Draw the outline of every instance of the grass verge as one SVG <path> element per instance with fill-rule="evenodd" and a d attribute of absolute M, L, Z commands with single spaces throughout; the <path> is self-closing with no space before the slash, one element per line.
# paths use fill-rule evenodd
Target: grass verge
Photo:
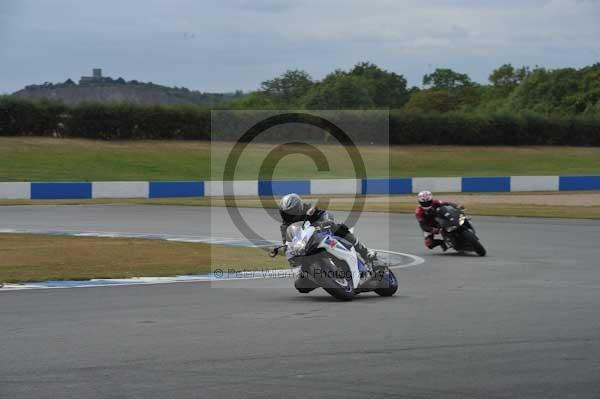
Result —
<path fill-rule="evenodd" d="M 102 141 L 78 139 L 61 139 L 30 137 L 0 137 L 0 181 L 65 181 L 198 180 L 219 179 L 232 144 L 219 142 L 212 143 L 197 141 Z M 600 174 L 600 147 L 562 147 L 540 146 L 517 147 L 447 146 L 361 146 L 360 150 L 370 177 L 472 176 Z M 354 178 L 353 168 L 344 148 L 336 145 L 317 145 L 318 150 L 327 155 L 330 171 L 320 173 L 306 155 L 286 155 L 274 166 L 274 178 Z M 235 179 L 254 180 L 261 176 L 259 170 L 273 146 L 261 144 L 250 144 L 240 160 Z M 293 152 L 295 147 L 289 145 L 279 148 L 280 153 Z"/>
<path fill-rule="evenodd" d="M 461 203 L 468 208 L 468 213 L 472 215 L 559 218 L 588 219 L 600 219 L 600 200 L 598 192 L 571 192 L 567 193 L 536 193 L 460 194 L 441 194 L 440 198 Z M 33 205 L 92 205 L 96 204 L 113 205 L 156 205 L 217 207 L 226 206 L 225 198 L 213 198 L 205 197 L 201 198 L 132 199 L 57 200 L 0 200 L 0 206 Z M 369 196 L 359 197 L 359 204 L 364 205 L 364 211 L 377 212 L 404 213 L 413 213 L 415 209 L 414 195 L 398 195 L 396 196 Z M 329 199 L 328 210 L 334 210 L 349 211 L 352 207 L 353 198 L 345 196 L 306 196 L 305 200 L 315 203 L 324 199 Z M 249 208 L 276 207 L 276 202 L 268 198 L 264 204 L 256 197 L 241 197 L 236 199 L 237 206 Z"/>
<path fill-rule="evenodd" d="M 198 243 L 185 243 L 138 239 L 59 236 L 49 235 L 24 234 L 0 234 L 0 282 L 9 283 L 16 283 L 55 280 L 86 280 L 94 278 L 124 278 L 146 276 L 171 276 L 208 273 L 215 268 L 238 270 L 284 269 L 288 266 L 284 257 L 270 258 L 262 249 L 221 246 Z"/>

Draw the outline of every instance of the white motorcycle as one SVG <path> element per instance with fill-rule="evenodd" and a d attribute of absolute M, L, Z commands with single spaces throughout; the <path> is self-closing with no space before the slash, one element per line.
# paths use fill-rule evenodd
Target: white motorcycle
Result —
<path fill-rule="evenodd" d="M 372 262 L 368 267 L 356 252 L 353 246 L 341 237 L 334 236 L 329 225 L 312 225 L 307 221 L 290 224 L 286 232 L 286 244 L 272 249 L 269 254 L 272 258 L 277 255 L 279 250 L 285 248 L 285 253 L 292 268 L 297 268 L 299 275 L 295 283 L 295 288 L 301 293 L 307 293 L 320 287 L 334 297 L 341 300 L 352 300 L 357 293 L 374 291 L 381 296 L 393 296 L 398 288 L 398 282 L 396 277 L 386 264 L 376 261 Z"/>

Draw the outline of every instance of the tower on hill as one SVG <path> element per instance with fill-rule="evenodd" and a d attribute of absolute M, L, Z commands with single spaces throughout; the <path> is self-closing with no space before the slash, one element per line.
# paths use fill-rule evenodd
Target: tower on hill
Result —
<path fill-rule="evenodd" d="M 102 76 L 102 69 L 100 68 L 94 68 L 92 71 L 92 76 L 81 76 L 79 83 L 81 84 L 84 83 L 92 83 L 101 82 L 105 80 L 106 80 L 106 78 Z"/>

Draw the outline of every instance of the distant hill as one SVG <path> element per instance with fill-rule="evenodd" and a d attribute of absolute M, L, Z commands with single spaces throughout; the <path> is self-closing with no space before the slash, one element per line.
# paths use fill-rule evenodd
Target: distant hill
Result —
<path fill-rule="evenodd" d="M 82 76 L 78 84 L 69 79 L 63 83 L 54 84 L 47 82 L 40 85 L 30 85 L 14 93 L 13 96 L 30 99 L 40 99 L 59 100 L 70 105 L 86 101 L 103 102 L 124 102 L 140 104 L 160 104 L 164 105 L 187 104 L 210 106 L 217 105 L 227 100 L 244 96 L 243 92 L 239 91 L 231 93 L 209 93 L 191 90 L 184 88 L 162 86 L 151 82 L 145 83 L 134 80 L 126 81 L 121 78 L 116 79 L 102 76 L 101 69 L 94 69 L 93 76 Z"/>

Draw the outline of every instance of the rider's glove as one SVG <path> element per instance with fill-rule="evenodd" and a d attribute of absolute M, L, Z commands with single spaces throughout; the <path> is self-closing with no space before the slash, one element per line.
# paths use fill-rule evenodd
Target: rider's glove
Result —
<path fill-rule="evenodd" d="M 435 235 L 435 234 L 439 234 L 440 230 L 439 228 L 433 228 L 431 232 Z"/>
<path fill-rule="evenodd" d="M 311 216 L 315 213 L 316 209 L 315 207 L 312 207 L 307 210 L 307 215 L 310 216 Z"/>

